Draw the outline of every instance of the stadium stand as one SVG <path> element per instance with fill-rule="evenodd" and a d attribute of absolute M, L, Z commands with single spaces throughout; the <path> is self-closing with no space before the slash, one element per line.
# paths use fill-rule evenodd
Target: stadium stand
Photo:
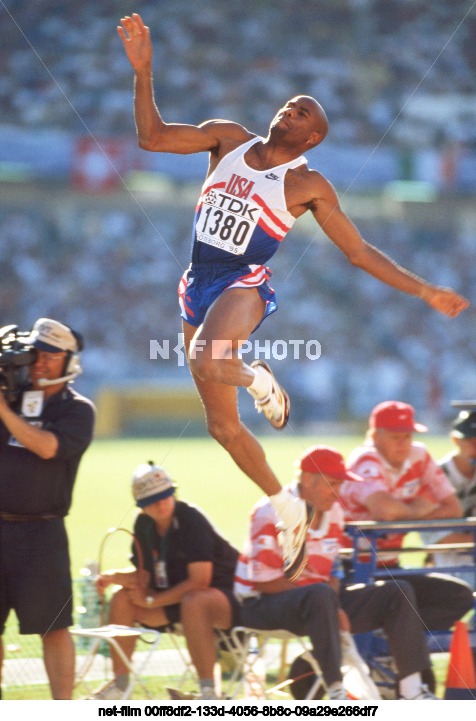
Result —
<path fill-rule="evenodd" d="M 176 0 L 140 8 L 155 38 L 157 68 L 167 67 L 159 74 L 161 103 L 171 117 L 197 123 L 208 117 L 231 117 L 253 128 L 274 114 L 277 104 L 297 87 L 321 98 L 333 120 L 334 134 L 341 142 L 376 143 L 424 75 L 424 98 L 431 98 L 440 111 L 419 117 L 418 108 L 424 102 L 420 93 L 387 135 L 384 142 L 413 148 L 456 139 L 472 145 L 476 143 L 474 90 L 476 13 L 472 12 L 453 38 L 452 34 L 470 8 L 465 0 L 428 3 L 423 0 L 335 0 L 322 6 L 312 0 L 300 0 L 299 4 L 244 0 L 238 5 L 207 0 L 193 13 L 187 0 Z M 16 0 L 5 0 L 4 5 L 16 24 L 5 15 L 0 31 L 3 67 L 1 88 L 2 122 L 34 129 L 54 127 L 84 131 L 84 124 L 95 134 L 129 133 L 131 125 L 131 74 L 114 31 L 120 15 L 132 12 L 130 3 L 105 0 L 99 4 L 86 0 L 64 4 L 54 0 L 37 0 L 33 9 Z M 460 109 L 447 125 L 443 118 L 450 110 L 444 98 L 449 94 L 459 97 Z M 426 73 L 439 54 L 438 62 Z"/>

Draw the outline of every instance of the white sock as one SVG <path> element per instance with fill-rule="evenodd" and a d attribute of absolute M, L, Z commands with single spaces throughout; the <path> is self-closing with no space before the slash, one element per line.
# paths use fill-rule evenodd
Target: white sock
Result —
<path fill-rule="evenodd" d="M 415 698 L 420 691 L 422 683 L 421 674 L 417 672 L 403 678 L 399 682 L 399 691 L 401 696 L 405 699 L 409 700 Z"/>
<path fill-rule="evenodd" d="M 268 497 L 274 509 L 287 529 L 293 526 L 301 519 L 303 512 L 303 507 L 304 501 L 301 499 L 291 495 L 288 491 L 282 489 L 277 493 Z"/>
<path fill-rule="evenodd" d="M 247 387 L 247 391 L 257 400 L 261 400 L 265 398 L 270 394 L 272 386 L 271 378 L 270 374 L 259 366 L 250 369 L 254 374 L 254 379 L 250 386 Z"/>
<path fill-rule="evenodd" d="M 202 693 L 206 690 L 207 691 L 213 691 L 214 693 L 214 679 L 212 678 L 210 679 L 199 679 L 199 683 L 200 689 Z"/>

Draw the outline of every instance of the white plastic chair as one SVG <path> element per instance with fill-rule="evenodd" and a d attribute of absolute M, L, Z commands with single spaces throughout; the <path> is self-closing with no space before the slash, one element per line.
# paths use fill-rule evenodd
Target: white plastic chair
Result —
<path fill-rule="evenodd" d="M 83 685 L 89 695 L 92 693 L 87 676 L 100 645 L 104 640 L 117 653 L 130 672 L 130 681 L 124 692 L 121 700 L 129 699 L 135 683 L 139 683 L 149 699 L 151 697 L 141 677 L 148 663 L 160 640 L 161 633 L 154 629 L 109 624 L 104 626 L 93 628 L 83 628 L 71 629 L 71 635 L 94 639 L 90 649 L 76 675 L 76 686 Z M 116 640 L 121 637 L 133 637 L 138 638 L 145 635 L 149 635 L 153 638 L 148 651 L 138 667 L 134 668 L 133 659 L 129 660 Z"/>

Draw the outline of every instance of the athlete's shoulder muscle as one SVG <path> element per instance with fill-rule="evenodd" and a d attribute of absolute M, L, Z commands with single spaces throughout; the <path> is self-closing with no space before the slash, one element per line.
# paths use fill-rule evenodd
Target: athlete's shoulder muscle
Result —
<path fill-rule="evenodd" d="M 246 142 L 247 140 L 253 138 L 254 134 L 250 132 L 243 126 L 238 123 L 232 121 L 221 119 L 211 119 L 201 123 L 198 127 L 210 133 L 214 134 L 219 138 L 233 138 L 242 142 Z"/>
<path fill-rule="evenodd" d="M 229 121 L 217 119 L 203 122 L 199 127 L 210 136 L 213 137 L 215 141 L 210 149 L 210 158 L 207 176 L 215 169 L 218 164 L 226 155 L 237 147 L 252 139 L 255 135 L 239 124 Z"/>
<path fill-rule="evenodd" d="M 332 185 L 319 171 L 309 169 L 305 164 L 288 172 L 286 179 L 286 193 L 288 200 L 288 209 L 297 217 L 308 210 L 315 212 L 320 204 L 329 204 L 333 207 L 339 207 L 337 194 Z"/>
<path fill-rule="evenodd" d="M 316 170 L 309 169 L 307 179 L 308 186 L 311 193 L 312 200 L 318 201 L 323 200 L 334 203 L 338 203 L 338 196 L 332 184 L 323 174 Z"/>

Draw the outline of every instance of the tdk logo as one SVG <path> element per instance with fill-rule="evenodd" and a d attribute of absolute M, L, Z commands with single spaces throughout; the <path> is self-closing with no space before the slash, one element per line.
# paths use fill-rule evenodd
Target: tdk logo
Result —
<path fill-rule="evenodd" d="M 279 177 L 274 174 L 270 172 L 265 177 L 268 179 L 275 180 L 279 180 Z"/>

